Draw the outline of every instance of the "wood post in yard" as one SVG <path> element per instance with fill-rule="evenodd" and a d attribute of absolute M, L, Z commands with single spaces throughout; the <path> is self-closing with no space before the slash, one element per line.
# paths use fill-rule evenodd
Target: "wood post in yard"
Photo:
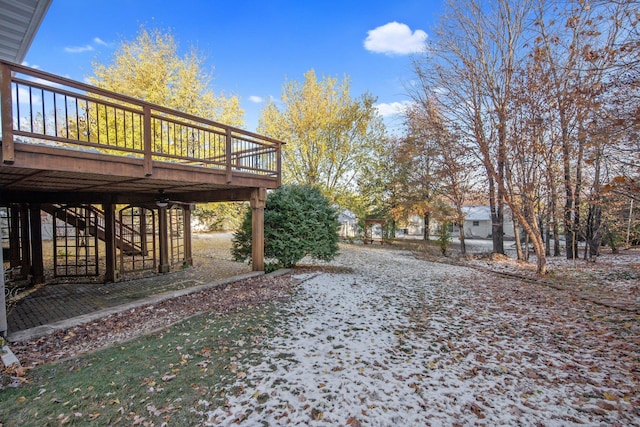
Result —
<path fill-rule="evenodd" d="M 186 206 L 184 206 L 183 214 L 184 221 L 184 249 L 185 263 L 190 266 L 193 266 L 192 243 L 191 215 L 193 209 L 195 209 L 195 204 L 190 204 Z"/>
<path fill-rule="evenodd" d="M 104 238 L 106 255 L 105 253 L 106 269 L 104 279 L 105 282 L 115 282 L 116 278 L 116 232 L 115 207 L 111 202 L 101 204 L 104 212 L 105 224 L 104 229 L 105 236 Z"/>
<path fill-rule="evenodd" d="M 29 217 L 31 244 L 32 266 L 32 280 L 35 285 L 44 283 L 44 267 L 43 252 L 41 212 L 40 205 L 39 203 L 34 203 L 30 205 L 29 212 Z"/>
<path fill-rule="evenodd" d="M 264 271 L 264 211 L 266 199 L 266 188 L 255 188 L 252 192 L 250 201 L 252 213 L 252 267 L 253 271 Z"/>
<path fill-rule="evenodd" d="M 9 253 L 9 257 L 10 267 L 14 268 L 20 266 L 20 211 L 18 207 L 13 204 L 10 208 L 10 221 L 11 221 L 9 241 L 10 243 Z"/>
<path fill-rule="evenodd" d="M 167 206 L 163 207 L 159 207 L 158 210 L 159 238 L 159 249 L 160 253 L 159 272 L 162 273 L 166 273 L 170 271 L 169 252 L 168 226 L 167 215 Z"/>
<path fill-rule="evenodd" d="M 21 203 L 19 208 L 21 233 L 20 237 L 21 241 L 20 245 L 21 249 L 21 262 L 20 273 L 21 277 L 26 279 L 31 272 L 31 255 L 29 235 L 29 211 L 26 203 Z M 54 222 L 54 233 L 55 231 L 55 220 Z"/>
<path fill-rule="evenodd" d="M 8 328 L 7 319 L 7 314 L 5 294 L 5 283 L 4 278 L 5 274 L 4 269 L 4 264 L 2 250 L 0 250 L 0 268 L 1 272 L 0 279 L 0 337 L 6 337 Z"/>

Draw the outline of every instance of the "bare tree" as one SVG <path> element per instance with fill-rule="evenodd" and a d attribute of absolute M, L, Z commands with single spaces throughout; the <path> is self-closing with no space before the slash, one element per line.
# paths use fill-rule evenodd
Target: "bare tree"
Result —
<path fill-rule="evenodd" d="M 502 0 L 488 4 L 475 0 L 449 1 L 447 10 L 436 32 L 436 37 L 423 58 L 414 61 L 414 68 L 419 84 L 412 94 L 415 100 L 424 103 L 431 95 L 436 95 L 442 108 L 443 119 L 455 124 L 460 131 L 460 138 L 474 147 L 475 154 L 482 162 L 488 180 L 488 195 L 492 216 L 493 251 L 497 253 L 504 253 L 504 198 L 509 118 L 509 106 L 512 95 L 513 79 L 518 66 L 521 40 L 531 5 L 531 0 L 508 1 Z"/>

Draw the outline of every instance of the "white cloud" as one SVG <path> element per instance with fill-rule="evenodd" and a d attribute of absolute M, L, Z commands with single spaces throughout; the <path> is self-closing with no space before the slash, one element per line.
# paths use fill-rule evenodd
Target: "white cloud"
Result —
<path fill-rule="evenodd" d="M 404 55 L 414 53 L 418 53 L 424 50 L 427 34 L 422 30 L 416 30 L 412 32 L 408 25 L 400 23 L 394 21 L 369 31 L 367 37 L 364 42 L 365 49 L 377 53 L 383 53 L 389 55 Z"/>
<path fill-rule="evenodd" d="M 249 96 L 249 100 L 254 103 L 261 103 L 265 100 L 262 97 L 253 95 L 251 96 Z"/>
<path fill-rule="evenodd" d="M 26 61 L 24 61 L 20 64 L 26 67 L 29 67 L 35 69 L 40 69 L 40 66 L 38 65 L 33 64 L 33 65 L 30 64 Z"/>
<path fill-rule="evenodd" d="M 378 111 L 381 116 L 386 117 L 402 114 L 412 103 L 409 101 L 400 102 L 384 103 L 376 104 L 375 107 Z"/>
<path fill-rule="evenodd" d="M 65 52 L 70 53 L 80 53 L 88 51 L 92 51 L 94 50 L 93 46 L 89 45 L 84 46 L 64 47 Z"/>
<path fill-rule="evenodd" d="M 99 45 L 108 46 L 109 46 L 109 44 L 98 37 L 95 37 L 93 40 L 94 43 Z"/>
<path fill-rule="evenodd" d="M 28 105 L 32 103 L 32 104 L 38 106 L 41 102 L 41 98 L 37 91 L 30 91 L 24 87 L 20 87 L 16 94 L 16 89 L 12 87 L 12 94 L 13 98 L 18 99 L 20 104 L 24 105 Z"/>

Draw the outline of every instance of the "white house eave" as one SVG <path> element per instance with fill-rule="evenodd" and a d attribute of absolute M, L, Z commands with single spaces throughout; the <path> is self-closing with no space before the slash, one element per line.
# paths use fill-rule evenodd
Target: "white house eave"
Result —
<path fill-rule="evenodd" d="M 24 59 L 33 40 L 53 0 L 0 0 L 0 59 L 6 60 L 16 63 L 21 63 Z"/>

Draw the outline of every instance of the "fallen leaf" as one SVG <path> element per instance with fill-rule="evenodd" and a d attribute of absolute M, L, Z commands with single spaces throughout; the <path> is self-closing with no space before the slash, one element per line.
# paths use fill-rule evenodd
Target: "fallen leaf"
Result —
<path fill-rule="evenodd" d="M 167 382 L 172 380 L 176 378 L 176 375 L 174 374 L 166 374 L 161 377 L 162 381 Z"/>
<path fill-rule="evenodd" d="M 614 401 L 618 401 L 620 399 L 615 395 L 611 394 L 607 392 L 604 392 L 603 394 L 606 400 Z"/>
<path fill-rule="evenodd" d="M 355 417 L 352 416 L 347 419 L 346 424 L 351 427 L 362 427 L 362 425 L 360 421 L 355 418 Z"/>
<path fill-rule="evenodd" d="M 316 421 L 319 421 L 323 419 L 323 412 L 320 411 L 315 408 L 312 408 L 311 413 L 311 418 Z"/>

